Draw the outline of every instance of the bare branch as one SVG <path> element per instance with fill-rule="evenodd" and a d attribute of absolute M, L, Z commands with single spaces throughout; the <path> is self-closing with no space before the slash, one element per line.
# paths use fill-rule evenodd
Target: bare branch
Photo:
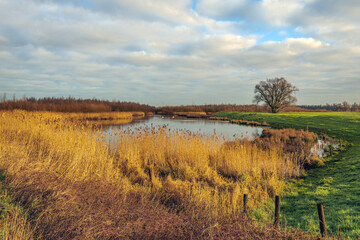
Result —
<path fill-rule="evenodd" d="M 297 100 L 295 96 L 292 95 L 299 90 L 297 87 L 293 86 L 289 83 L 283 78 L 275 78 L 273 79 L 268 79 L 265 81 L 260 81 L 260 83 L 255 86 L 254 94 L 255 94 L 253 102 L 257 104 L 260 102 L 264 102 L 271 108 L 273 113 L 279 112 L 281 108 L 288 106 L 296 102 Z"/>

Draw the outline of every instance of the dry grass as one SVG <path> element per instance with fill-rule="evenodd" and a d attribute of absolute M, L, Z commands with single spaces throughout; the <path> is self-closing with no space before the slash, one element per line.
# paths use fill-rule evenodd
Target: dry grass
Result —
<path fill-rule="evenodd" d="M 143 112 L 105 112 L 103 113 L 62 113 L 63 117 L 77 122 L 80 121 L 84 124 L 84 120 L 88 125 L 95 125 L 99 126 L 110 125 L 119 125 L 129 123 L 133 121 L 135 119 L 140 119 L 145 117 L 145 113 Z"/>
<path fill-rule="evenodd" d="M 193 117 L 197 117 L 206 116 L 207 114 L 206 112 L 200 111 L 198 112 L 175 112 L 172 114 L 180 116 Z"/>
<path fill-rule="evenodd" d="M 168 128 L 164 127 L 159 129 L 140 129 L 131 133 L 126 131 L 115 133 L 118 144 L 116 159 L 120 170 L 132 183 L 155 188 L 162 194 L 165 201 L 170 202 L 174 201 L 176 206 L 185 205 L 188 210 L 190 206 L 198 207 L 202 204 L 201 208 L 206 212 L 211 214 L 215 220 L 221 216 L 239 211 L 243 193 L 249 193 L 264 200 L 276 194 L 280 194 L 283 187 L 285 178 L 294 176 L 300 172 L 295 160 L 285 155 L 277 148 L 263 150 L 250 141 L 236 141 L 229 144 L 224 144 L 224 139 L 215 136 L 205 136 L 188 132 L 170 132 Z"/>
<path fill-rule="evenodd" d="M 292 155 L 292 157 L 298 160 L 298 165 L 303 169 L 307 169 L 313 167 L 319 166 L 323 164 L 322 160 L 311 154 L 311 149 L 317 141 L 318 137 L 315 133 L 303 130 L 287 129 L 273 130 L 275 129 L 264 129 L 262 133 L 261 139 L 254 140 L 263 148 L 271 149 L 275 145 L 279 148 L 284 152 Z"/>
<path fill-rule="evenodd" d="M 28 240 L 32 239 L 33 233 L 30 225 L 27 219 L 26 214 L 23 209 L 19 206 L 14 204 L 13 200 L 6 190 L 2 189 L 0 192 L 0 205 L 1 209 L 0 216 L 0 238 L 4 240 L 20 239 L 24 240 Z"/>
<path fill-rule="evenodd" d="M 242 125 L 257 126 L 268 126 L 270 125 L 265 122 L 262 123 L 254 121 L 240 120 L 229 120 L 230 123 Z M 218 117 L 214 117 L 215 119 Z"/>
<path fill-rule="evenodd" d="M 103 113 L 62 113 L 63 116 L 74 120 L 90 120 L 94 121 L 105 120 L 124 119 L 132 119 L 133 117 L 133 113 L 131 112 L 107 112 Z"/>
<path fill-rule="evenodd" d="M 254 223 L 245 221 L 246 217 L 241 215 L 242 205 L 242 194 L 249 193 L 263 200 L 281 193 L 284 186 L 284 179 L 299 174 L 298 161 L 274 146 L 270 149 L 260 147 L 256 144 L 245 140 L 224 144 L 224 140 L 215 135 L 208 137 L 188 132 L 170 132 L 166 127 L 159 129 L 140 129 L 134 132 L 126 131 L 113 133 L 117 143 L 116 149 L 110 150 L 105 137 L 81 122 L 73 122 L 63 114 L 15 111 L 13 112 L 0 112 L 0 167 L 5 169 L 8 176 L 6 183 L 10 188 L 15 200 L 28 210 L 30 215 L 29 219 L 37 239 L 145 239 L 183 239 L 236 238 L 241 239 L 256 238 L 283 239 L 308 238 L 302 233 L 288 233 L 284 231 L 277 231 L 271 227 L 261 228 Z"/>

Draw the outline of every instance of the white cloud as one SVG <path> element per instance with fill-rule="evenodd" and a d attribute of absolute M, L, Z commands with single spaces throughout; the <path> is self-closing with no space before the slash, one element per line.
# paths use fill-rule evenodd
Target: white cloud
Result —
<path fill-rule="evenodd" d="M 197 5 L 197 9 L 201 14 L 212 17 L 217 18 L 234 18 L 232 17 L 238 18 L 243 17 L 242 15 L 244 14 L 246 9 L 249 9 L 252 5 L 251 1 L 247 0 L 229 0 L 225 2 L 220 0 L 199 0 Z"/>
<path fill-rule="evenodd" d="M 360 7 L 357 1 L 340 1 L 308 0 L 265 0 L 261 1 L 237 0 L 222 1 L 218 0 L 199 0 L 196 10 L 191 9 L 192 1 L 144 0 L 88 0 L 86 5 L 79 0 L 65 0 L 60 2 L 53 0 L 2 0 L 0 5 L 0 87 L 3 92 L 25 94 L 30 96 L 69 95 L 84 97 L 115 98 L 157 104 L 224 103 L 251 103 L 253 87 L 259 80 L 279 76 L 283 76 L 301 88 L 308 89 L 313 85 L 318 89 L 323 89 L 323 97 L 328 92 L 332 98 L 333 88 L 339 88 L 338 94 L 350 102 L 356 100 L 351 85 L 359 85 L 360 22 L 358 12 Z M 316 94 L 311 95 L 299 92 L 300 103 L 324 103 Z M 260 41 L 269 31 L 277 33 L 277 38 L 268 37 Z"/>
<path fill-rule="evenodd" d="M 263 0 L 259 5 L 260 9 L 261 7 L 263 12 L 265 16 L 265 21 L 272 24 L 282 26 L 288 26 L 289 24 L 289 20 L 293 15 L 298 13 L 302 11 L 304 7 L 303 2 L 302 0 Z"/>
<path fill-rule="evenodd" d="M 303 49 L 317 49 L 323 46 L 324 45 L 321 41 L 313 39 L 314 38 L 289 38 L 284 41 L 287 43 L 292 47 Z"/>

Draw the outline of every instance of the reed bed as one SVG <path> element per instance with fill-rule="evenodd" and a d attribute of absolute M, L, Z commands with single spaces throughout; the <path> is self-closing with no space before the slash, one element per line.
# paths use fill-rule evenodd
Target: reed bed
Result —
<path fill-rule="evenodd" d="M 86 121 L 88 125 L 98 126 L 113 125 L 117 125 L 126 124 L 131 122 L 135 119 L 139 119 L 145 117 L 145 113 L 143 112 L 106 112 L 102 113 L 62 113 L 63 117 L 72 120 L 70 121 L 82 122 Z"/>
<path fill-rule="evenodd" d="M 78 122 L 71 122 L 66 115 L 51 113 L 29 113 L 21 111 L 1 113 L 1 132 L 0 141 L 2 142 L 1 147 L 7 148 L 1 152 L 14 151 L 19 155 L 16 162 L 2 159 L 1 165 L 11 173 L 15 173 L 20 171 L 25 167 L 38 168 L 57 173 L 63 177 L 74 180 L 84 180 L 98 178 L 108 180 L 118 177 L 113 167 L 113 159 L 109 156 L 107 145 L 101 141 L 97 141 L 97 137 L 90 132 L 89 125 Z"/>
<path fill-rule="evenodd" d="M 131 112 L 106 112 L 102 113 L 63 113 L 63 115 L 67 118 L 69 118 L 75 120 L 91 120 L 95 121 L 102 120 L 124 119 L 132 119 L 133 117 L 133 113 Z M 142 113 L 143 115 L 145 114 L 143 113 Z"/>
<path fill-rule="evenodd" d="M 279 147 L 263 148 L 257 143 L 239 139 L 231 142 L 216 135 L 208 136 L 186 131 L 171 131 L 167 127 L 139 129 L 135 131 L 114 131 L 111 136 L 116 144 L 114 149 L 109 148 L 108 137 L 93 128 L 91 124 L 72 120 L 64 114 L 38 112 L 12 111 L 14 112 L 0 112 L 0 167 L 6 171 L 7 178 L 6 183 L 13 195 L 14 199 L 27 209 L 32 217 L 28 219 L 33 227 L 35 236 L 40 239 L 73 238 L 86 238 L 107 239 L 128 238 L 139 239 L 143 238 L 162 239 L 192 238 L 197 239 L 222 238 L 225 230 L 229 239 L 232 231 L 240 237 L 240 229 L 251 229 L 252 236 L 266 236 L 270 239 L 279 239 L 292 234 L 304 238 L 302 233 L 289 233 L 268 228 L 261 228 L 252 222 L 246 222 L 242 213 L 242 195 L 246 192 L 261 202 L 249 202 L 256 205 L 277 194 L 281 194 L 284 187 L 284 179 L 298 175 L 301 171 L 298 161 L 293 155 L 285 154 Z"/>
<path fill-rule="evenodd" d="M 198 117 L 205 116 L 208 114 L 205 112 L 201 111 L 199 112 L 173 112 L 174 115 L 184 116 L 191 117 Z"/>
<path fill-rule="evenodd" d="M 263 149 L 251 141 L 239 139 L 231 142 L 216 135 L 210 136 L 184 131 L 172 131 L 165 126 L 161 128 L 141 128 L 134 131 L 126 130 L 112 133 L 117 142 L 116 155 L 116 165 L 122 173 L 132 184 L 151 187 L 153 193 L 167 205 L 188 213 L 201 212 L 201 217 L 208 214 L 210 222 L 215 222 L 224 217 L 238 214 L 242 209 L 242 194 L 250 194 L 261 202 L 266 201 L 269 197 L 273 197 L 277 194 L 281 194 L 284 187 L 284 179 L 298 175 L 301 171 L 296 159 L 283 153 L 280 148 L 275 147 L 267 149 Z"/>

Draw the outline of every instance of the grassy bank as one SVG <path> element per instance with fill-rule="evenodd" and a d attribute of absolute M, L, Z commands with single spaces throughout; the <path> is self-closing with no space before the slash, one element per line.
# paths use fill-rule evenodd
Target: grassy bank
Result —
<path fill-rule="evenodd" d="M 18 111 L 0 113 L 0 167 L 5 170 L 7 176 L 4 183 L 11 192 L 12 201 L 26 211 L 26 222 L 31 225 L 33 236 L 38 239 L 231 239 L 311 239 L 312 237 L 298 231 L 275 230 L 271 225 L 259 225 L 242 214 L 242 197 L 244 193 L 251 193 L 253 197 L 260 198 L 264 201 L 283 191 L 285 178 L 296 176 L 300 171 L 296 158 L 285 154 L 278 146 L 269 147 L 268 143 L 262 143 L 264 147 L 248 141 L 238 141 L 226 144 L 216 135 L 207 137 L 191 132 L 172 132 L 165 128 L 157 129 L 140 129 L 136 132 L 124 131 L 114 132 L 118 144 L 115 152 L 110 150 L 103 135 L 80 121 L 74 121 L 62 114 Z"/>
<path fill-rule="evenodd" d="M 22 207 L 17 204 L 11 196 L 8 191 L 5 187 L 3 183 L 5 179 L 5 175 L 3 175 L 3 170 L 0 173 L 0 233 L 0 239 L 6 240 L 19 239 L 29 240 L 32 239 L 33 235 L 31 227 L 27 219 L 28 217 L 27 213 Z"/>
<path fill-rule="evenodd" d="M 288 226 L 299 227 L 314 232 L 318 231 L 318 225 L 316 203 L 323 202 L 326 216 L 326 222 L 332 235 L 356 239 L 360 238 L 360 207 L 359 203 L 360 187 L 360 113 L 280 113 L 276 114 L 260 113 L 218 113 L 217 116 L 232 119 L 243 119 L 248 121 L 267 122 L 273 127 L 280 128 L 298 128 L 307 129 L 319 133 L 324 133 L 330 136 L 348 141 L 351 145 L 348 146 L 346 150 L 328 158 L 325 167 L 314 169 L 308 171 L 306 176 L 288 183 L 289 188 L 289 192 L 283 200 L 283 206 L 282 210 L 283 218 L 283 224 Z"/>

